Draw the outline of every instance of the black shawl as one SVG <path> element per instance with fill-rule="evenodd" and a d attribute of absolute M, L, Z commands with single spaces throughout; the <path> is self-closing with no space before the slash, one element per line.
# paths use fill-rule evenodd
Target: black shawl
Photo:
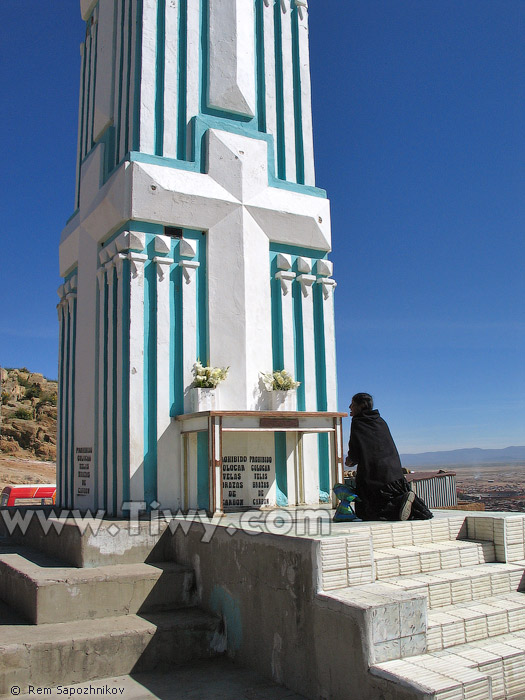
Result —
<path fill-rule="evenodd" d="M 358 495 L 365 500 L 373 497 L 383 487 L 388 484 L 404 477 L 398 452 L 386 423 L 380 416 L 378 410 L 370 410 L 352 418 L 349 445 L 349 456 L 352 463 L 357 463 L 356 488 Z"/>

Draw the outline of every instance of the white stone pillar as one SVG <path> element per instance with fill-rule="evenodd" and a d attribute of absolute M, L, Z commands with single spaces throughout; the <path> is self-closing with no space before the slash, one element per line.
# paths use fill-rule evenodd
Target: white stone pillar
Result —
<path fill-rule="evenodd" d="M 106 466 L 106 456 L 104 448 L 104 440 L 106 424 L 105 417 L 105 369 L 107 360 L 105 344 L 106 340 L 106 312 L 105 314 L 107 296 L 106 271 L 104 267 L 100 267 L 97 271 L 97 275 L 99 299 L 98 340 L 98 354 L 97 358 L 98 378 L 97 435 L 96 473 L 97 489 L 96 496 L 97 500 L 96 507 L 99 508 L 105 507 L 104 479 Z"/>
<path fill-rule="evenodd" d="M 312 115 L 311 104 L 311 89 L 308 30 L 308 19 L 307 0 L 294 0 L 297 6 L 298 22 L 298 31 L 300 82 L 302 113 L 302 131 L 304 162 L 304 184 L 314 186 L 315 180 Z"/>
<path fill-rule="evenodd" d="M 158 502 L 172 505 L 180 496 L 179 484 L 180 480 L 180 461 L 176 456 L 179 450 L 180 431 L 177 422 L 172 421 L 170 413 L 171 408 L 170 397 L 171 356 L 170 349 L 171 320 L 170 297 L 170 271 L 174 261 L 171 257 L 154 257 L 157 277 L 157 385 L 157 480 Z"/>
<path fill-rule="evenodd" d="M 165 43 L 164 103 L 164 115 L 163 156 L 171 158 L 177 158 L 179 123 L 179 53 L 180 47 L 178 39 L 179 33 L 179 22 L 180 0 L 171 0 L 166 3 L 165 14 L 165 35 L 168 40 Z"/>
<path fill-rule="evenodd" d="M 132 252 L 127 255 L 130 262 L 130 312 L 129 345 L 130 349 L 129 366 L 130 370 L 129 381 L 129 476 L 130 482 L 129 495 L 131 501 L 144 501 L 144 312 L 144 265 L 147 259 L 146 254 Z"/>
<path fill-rule="evenodd" d="M 186 65 L 187 69 L 186 84 L 187 88 L 186 103 L 186 120 L 187 126 L 193 116 L 200 114 L 200 85 L 201 63 L 201 46 L 200 37 L 201 15 L 200 11 L 201 7 L 201 0 L 187 0 L 187 48 Z M 186 146 L 187 154 L 191 153 L 192 141 L 190 129 L 188 127 L 187 134 L 187 142 Z"/>
<path fill-rule="evenodd" d="M 116 376 L 115 397 L 116 403 L 115 407 L 116 417 L 116 482 L 114 486 L 117 498 L 117 514 L 122 515 L 122 504 L 124 500 L 123 485 L 124 476 L 123 471 L 123 437 L 123 403 L 126 397 L 123 396 L 123 373 L 125 368 L 123 346 L 123 333 L 129 330 L 123 328 L 124 308 L 124 285 L 129 283 L 124 278 L 124 262 L 128 257 L 120 252 L 114 259 L 117 281 L 117 291 L 116 304 L 117 308 L 116 343 Z"/>
<path fill-rule="evenodd" d="M 313 285 L 316 280 L 315 276 L 307 273 L 311 268 L 310 261 L 304 258 L 298 258 L 298 270 L 304 272 L 296 278 L 301 286 L 302 327 L 304 358 L 304 385 L 305 411 L 317 411 L 315 344 L 313 296 Z M 303 434 L 302 441 L 302 455 L 304 490 L 304 498 L 306 503 L 314 503 L 319 501 L 319 474 L 318 441 L 317 434 Z"/>
<path fill-rule="evenodd" d="M 184 398 L 184 413 L 191 413 L 191 397 L 189 391 L 193 382 L 193 366 L 197 359 L 197 295 L 196 270 L 200 266 L 199 262 L 188 260 L 180 260 L 179 265 L 182 269 L 182 316 L 183 338 L 183 376 Z M 206 364 L 206 358 L 200 358 L 202 362 Z"/>
<path fill-rule="evenodd" d="M 294 87 L 293 66 L 291 0 L 281 0 L 281 30 L 282 52 L 283 101 L 284 123 L 285 157 L 286 181 L 297 182 L 295 135 Z"/>
<path fill-rule="evenodd" d="M 323 320 L 326 385 L 327 411 L 337 411 L 337 386 L 336 363 L 336 354 L 334 324 L 334 303 L 333 296 L 336 283 L 333 279 L 322 278 L 317 280 L 317 284 L 321 285 L 322 289 Z"/>
<path fill-rule="evenodd" d="M 273 135 L 274 147 L 274 172 L 277 176 L 277 128 L 276 95 L 275 52 L 274 6 L 270 0 L 264 0 L 263 15 L 264 49 L 265 83 L 265 103 L 266 133 Z"/>
<path fill-rule="evenodd" d="M 139 150 L 144 153 L 155 154 L 155 108 L 156 71 L 157 31 L 157 0 L 143 0 L 142 21 L 141 74 L 140 103 L 140 139 Z M 117 32 L 117 53 L 119 48 L 120 32 Z M 122 7 L 122 3 L 118 3 L 117 7 Z M 116 90 L 116 97 L 118 100 L 118 90 Z M 118 109 L 117 103 L 115 115 Z"/>
<path fill-rule="evenodd" d="M 276 277 L 280 282 L 281 295 L 282 325 L 283 359 L 285 369 L 295 378 L 296 371 L 295 366 L 294 328 L 292 282 L 296 278 L 296 274 L 288 270 L 281 270 L 276 273 Z M 296 411 L 296 405 L 291 409 Z"/>
<path fill-rule="evenodd" d="M 75 408 L 74 399 L 75 359 L 76 312 L 76 300 L 77 296 L 75 292 L 69 292 L 66 297 L 69 321 L 68 322 L 69 352 L 67 372 L 68 373 L 67 418 L 67 443 L 66 447 L 67 459 L 66 463 L 69 475 L 65 497 L 65 501 L 66 507 L 73 507 L 74 491 L 75 464 L 74 451 L 75 444 L 74 437 L 74 412 Z"/>
<path fill-rule="evenodd" d="M 106 443 L 106 498 L 107 510 L 109 514 L 117 515 L 113 512 L 114 477 L 114 432 L 113 427 L 115 399 L 114 372 L 114 346 L 115 330 L 113 322 L 114 318 L 114 306 L 115 302 L 114 293 L 114 262 L 111 260 L 105 264 L 107 287 L 107 299 L 108 301 L 107 308 L 107 400 L 105 413 L 106 421 L 106 432 L 107 436 Z"/>

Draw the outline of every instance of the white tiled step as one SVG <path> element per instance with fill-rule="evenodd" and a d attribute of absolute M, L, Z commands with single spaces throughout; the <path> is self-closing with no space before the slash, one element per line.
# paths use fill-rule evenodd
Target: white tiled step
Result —
<path fill-rule="evenodd" d="M 407 659 L 390 661 L 374 665 L 370 670 L 373 675 L 413 688 L 417 691 L 424 690 L 432 700 L 521 700 L 525 697 L 525 630 L 458 646 L 452 649 L 411 657 Z"/>
<path fill-rule="evenodd" d="M 524 575 L 524 567 L 521 562 L 512 564 L 496 563 L 487 563 L 474 566 L 419 574 L 408 577 L 399 577 L 380 580 L 381 585 L 394 591 L 402 590 L 413 593 L 422 593 L 427 596 L 429 608 L 434 609 L 474 600 L 480 601 L 488 597 L 514 592 L 521 588 Z"/>
<path fill-rule="evenodd" d="M 454 540 L 461 537 L 467 537 L 467 519 L 463 516 L 456 516 L 452 517 L 439 517 L 426 521 L 414 521 L 370 524 L 370 530 L 374 548 L 379 549 L 412 545 L 418 546 L 424 544 Z M 476 539 L 488 539 L 483 536 Z"/>
<path fill-rule="evenodd" d="M 429 611 L 427 627 L 427 651 L 431 652 L 457 645 L 515 632 L 525 629 L 525 594 L 517 592 L 512 592 L 504 595 L 444 607 Z"/>
<path fill-rule="evenodd" d="M 456 540 L 416 545 L 403 545 L 393 548 L 374 548 L 374 559 L 377 579 L 384 579 L 394 577 L 477 565 L 483 563 L 495 561 L 495 551 L 493 543 L 484 541 L 477 542 L 473 541 Z"/>

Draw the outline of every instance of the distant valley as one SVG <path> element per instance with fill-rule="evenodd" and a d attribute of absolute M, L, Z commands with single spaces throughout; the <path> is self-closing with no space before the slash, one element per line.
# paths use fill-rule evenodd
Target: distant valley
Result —
<path fill-rule="evenodd" d="M 444 451 L 426 452 L 417 454 L 400 454 L 401 460 L 404 467 L 410 468 L 414 467 L 473 466 L 505 464 L 506 465 L 518 465 L 522 463 L 525 467 L 525 446 L 512 446 L 500 449 L 467 448 Z"/>

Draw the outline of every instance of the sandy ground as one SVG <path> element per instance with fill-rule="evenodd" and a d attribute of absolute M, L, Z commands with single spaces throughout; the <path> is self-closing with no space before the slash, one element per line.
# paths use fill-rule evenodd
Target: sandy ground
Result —
<path fill-rule="evenodd" d="M 56 483 L 56 467 L 55 462 L 48 462 L 23 458 L 12 457 L 12 456 L 0 454 L 0 492 L 5 485 L 42 483 L 46 484 Z"/>

